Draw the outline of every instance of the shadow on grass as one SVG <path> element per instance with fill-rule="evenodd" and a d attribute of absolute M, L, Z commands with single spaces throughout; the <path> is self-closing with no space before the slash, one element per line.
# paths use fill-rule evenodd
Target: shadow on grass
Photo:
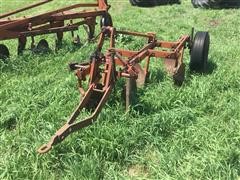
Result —
<path fill-rule="evenodd" d="M 79 45 L 70 44 L 66 42 L 63 42 L 63 43 L 59 49 L 50 48 L 46 50 L 43 51 L 35 49 L 28 49 L 24 50 L 24 53 L 16 56 L 13 56 L 9 58 L 4 61 L 0 59 L 0 72 L 7 73 L 14 73 L 20 75 L 27 72 L 25 69 L 29 68 L 29 63 L 34 63 L 33 60 L 34 62 L 37 58 L 38 63 L 42 63 L 50 60 L 54 58 L 51 58 L 57 55 L 57 56 L 61 56 L 61 57 L 67 53 L 65 52 L 69 52 L 74 53 L 78 51 L 82 48 L 81 44 Z"/>
<path fill-rule="evenodd" d="M 205 74 L 210 75 L 208 74 L 212 74 L 217 68 L 217 65 L 213 60 L 209 59 L 207 66 L 207 68 Z"/>
<path fill-rule="evenodd" d="M 11 117 L 5 120 L 5 121 L 0 124 L 0 129 L 5 129 L 10 131 L 16 129 L 17 123 L 17 117 Z"/>
<path fill-rule="evenodd" d="M 157 112 L 158 111 L 155 107 L 154 109 L 150 103 L 142 102 L 140 101 L 140 97 L 143 96 L 146 91 L 146 89 L 142 88 L 138 88 L 137 95 L 136 93 L 136 98 L 134 102 L 137 102 L 134 104 L 136 105 L 132 107 L 134 111 L 136 111 L 141 115 L 149 115 Z M 157 83 L 162 82 L 165 76 L 165 74 L 163 71 L 159 70 L 154 70 L 156 71 L 151 71 L 151 75 L 149 77 L 147 81 L 146 86 L 150 86 L 153 83 Z M 208 75 L 212 74 L 217 68 L 217 66 L 216 64 L 213 60 L 209 59 L 206 71 L 204 74 L 194 74 L 197 75 Z M 185 74 L 190 74 L 190 78 L 186 77 L 185 80 L 185 84 L 189 84 L 187 83 L 191 81 L 192 74 L 190 72 Z M 174 85 L 174 82 L 173 85 L 174 86 L 177 88 L 181 87 L 180 86 Z"/>
<path fill-rule="evenodd" d="M 165 74 L 162 70 L 159 69 L 155 69 L 157 70 L 151 70 L 147 76 L 146 81 L 146 86 L 147 86 L 153 83 L 158 83 L 164 80 L 165 76 L 166 72 Z"/>
<path fill-rule="evenodd" d="M 207 67 L 204 73 L 201 73 L 191 72 L 188 68 L 184 82 L 184 84 L 188 85 L 191 81 L 192 80 L 192 76 L 194 75 L 201 76 L 211 75 L 217 68 L 217 64 L 211 59 L 209 59 L 208 62 Z"/>
<path fill-rule="evenodd" d="M 146 92 L 146 88 L 137 88 L 137 93 L 134 102 L 135 102 L 132 107 L 133 111 L 139 112 L 137 113 L 142 116 L 143 115 L 150 115 L 155 113 L 160 110 L 157 110 L 155 107 L 154 109 L 150 103 L 147 103 L 140 100 L 140 98 L 142 95 L 143 97 Z M 166 75 L 166 73 L 160 70 L 153 70 L 155 71 L 151 71 L 148 77 L 147 76 L 145 87 L 151 86 L 154 83 L 158 83 L 163 82 L 164 78 Z"/>

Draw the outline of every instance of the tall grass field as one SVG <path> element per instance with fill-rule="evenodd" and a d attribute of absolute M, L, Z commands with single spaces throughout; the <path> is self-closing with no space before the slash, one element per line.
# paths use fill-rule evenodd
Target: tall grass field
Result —
<path fill-rule="evenodd" d="M 71 135 L 64 141 L 55 147 L 47 154 L 39 155 L 36 150 L 49 139 L 66 121 L 79 102 L 79 93 L 77 89 L 77 82 L 73 73 L 68 70 L 68 62 L 82 62 L 87 60 L 96 47 L 96 42 L 86 44 L 84 31 L 81 27 L 79 31 L 83 45 L 79 47 L 72 46 L 70 33 L 64 34 L 63 48 L 54 52 L 55 35 L 36 37 L 36 42 L 43 38 L 47 39 L 53 52 L 42 54 L 36 54 L 26 50 L 22 56 L 17 56 L 17 40 L 3 41 L 10 49 L 11 56 L 7 63 L 0 61 L 0 179 L 137 179 L 228 179 L 240 179 L 240 9 L 193 9 L 190 0 L 182 0 L 181 5 L 171 5 L 146 8 L 132 7 L 128 0 L 109 0 L 114 26 L 119 29 L 143 32 L 156 32 L 158 39 L 172 41 L 177 40 L 181 35 L 190 34 L 192 26 L 199 31 L 209 31 L 211 40 L 208 72 L 204 75 L 190 73 L 188 66 L 190 57 L 188 50 L 185 51 L 184 60 L 187 66 L 186 73 L 186 79 L 181 87 L 176 87 L 173 83 L 172 79 L 164 70 L 160 59 L 152 59 L 150 67 L 151 73 L 147 84 L 138 90 L 138 102 L 126 112 L 121 96 L 124 79 L 119 81 L 116 85 L 115 90 L 100 114 L 96 123 Z M 73 1 L 55 0 L 54 2 L 18 15 L 32 15 L 62 7 L 66 5 L 85 1 L 77 0 Z M 1 0 L 0 5 L 0 14 L 37 1 L 31 0 L 20 1 L 8 0 Z M 146 42 L 140 39 L 122 37 L 118 42 L 119 46 L 128 49 L 139 49 Z M 100 31 L 98 22 L 96 35 Z"/>

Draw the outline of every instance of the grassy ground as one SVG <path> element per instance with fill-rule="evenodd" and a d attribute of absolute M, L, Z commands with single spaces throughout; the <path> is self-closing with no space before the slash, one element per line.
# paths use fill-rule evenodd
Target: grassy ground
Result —
<path fill-rule="evenodd" d="M 65 36 L 64 48 L 57 53 L 52 53 L 40 56 L 27 52 L 22 56 L 16 56 L 16 41 L 6 41 L 12 54 L 9 64 L 0 63 L 0 179 L 144 179 L 238 179 L 240 174 L 240 65 L 240 20 L 240 10 L 209 10 L 193 9 L 189 0 L 184 0 L 181 5 L 165 6 L 146 9 L 131 7 L 127 0 L 119 1 L 110 0 L 111 12 L 115 26 L 124 29 L 146 32 L 157 32 L 159 39 L 175 40 L 182 34 L 188 34 L 193 26 L 198 30 L 208 30 L 211 36 L 210 63 L 209 73 L 203 76 L 197 75 L 192 75 L 187 71 L 186 80 L 181 88 L 176 88 L 173 84 L 171 78 L 161 71 L 161 64 L 156 60 L 152 61 L 150 81 L 145 88 L 139 90 L 139 101 L 135 110 L 125 112 L 119 96 L 122 85 L 118 83 L 116 96 L 113 95 L 94 125 L 72 135 L 46 155 L 38 155 L 35 150 L 43 143 L 48 141 L 50 137 L 65 121 L 79 101 L 79 96 L 74 75 L 67 70 L 67 62 L 81 61 L 89 57 L 90 52 L 94 50 L 94 44 L 88 45 L 78 49 L 71 45 L 69 35 Z M 1 1 L 1 8 L 3 12 L 14 8 L 14 3 L 7 5 L 5 1 Z M 137 41 L 130 44 L 121 42 L 121 46 L 137 48 L 141 43 Z M 47 8 L 53 8 L 59 6 L 63 1 L 57 1 Z M 52 47 L 54 43 L 53 34 L 47 37 Z M 190 63 L 188 51 L 185 55 L 186 64 Z"/>

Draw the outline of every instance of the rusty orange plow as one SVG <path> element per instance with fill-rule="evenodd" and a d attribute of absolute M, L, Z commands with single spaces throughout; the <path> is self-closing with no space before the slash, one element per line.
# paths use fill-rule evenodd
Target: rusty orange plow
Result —
<path fill-rule="evenodd" d="M 46 153 L 55 145 L 63 141 L 67 136 L 76 131 L 92 124 L 97 118 L 103 107 L 106 103 L 116 83 L 119 78 L 126 78 L 126 107 L 131 106 L 131 101 L 135 87 L 143 85 L 148 77 L 151 60 L 153 58 L 161 59 L 166 69 L 172 76 L 175 83 L 179 85 L 183 83 L 185 75 L 185 64 L 183 61 L 184 49 L 189 48 L 191 57 L 190 64 L 190 71 L 203 72 L 206 70 L 210 40 L 208 32 L 197 32 L 193 38 L 193 35 L 185 35 L 181 37 L 175 42 L 162 41 L 157 39 L 155 33 L 140 33 L 116 30 L 114 27 L 104 26 L 100 35 L 96 51 L 92 54 L 88 62 L 84 63 L 74 63 L 70 64 L 70 69 L 75 71 L 79 86 L 79 90 L 82 97 L 81 101 L 65 125 L 60 128 L 51 139 L 49 142 L 38 149 L 38 153 Z M 116 48 L 116 39 L 120 34 L 124 36 L 136 36 L 146 38 L 146 44 L 138 51 L 120 49 Z M 78 117 L 83 109 L 91 110 L 89 111 L 93 113 L 88 117 L 81 121 L 76 122 Z M 106 54 L 102 53 L 103 46 L 106 40 L 109 40 L 110 47 L 106 50 Z M 88 88 L 85 90 L 82 85 L 82 81 L 86 80 L 89 75 Z"/>

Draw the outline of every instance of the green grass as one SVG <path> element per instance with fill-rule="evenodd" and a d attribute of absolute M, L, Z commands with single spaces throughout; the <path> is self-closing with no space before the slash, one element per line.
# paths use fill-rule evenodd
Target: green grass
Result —
<path fill-rule="evenodd" d="M 111 13 L 116 27 L 123 29 L 145 32 L 156 32 L 161 40 L 175 40 L 183 34 L 189 34 L 192 26 L 199 30 L 206 30 L 210 32 L 211 40 L 209 59 L 212 71 L 206 75 L 191 75 L 187 69 L 186 80 L 182 87 L 178 88 L 173 85 L 171 78 L 161 71 L 161 64 L 156 60 L 152 61 L 150 81 L 144 88 L 139 90 L 139 100 L 136 108 L 126 113 L 119 96 L 121 89 L 121 83 L 117 84 L 115 97 L 113 94 L 95 124 L 72 135 L 46 155 L 39 155 L 36 151 L 39 146 L 48 141 L 58 128 L 63 125 L 79 101 L 75 76 L 67 70 L 67 63 L 74 61 L 80 62 L 88 58 L 90 53 L 94 50 L 95 44 L 90 44 L 79 49 L 73 47 L 70 42 L 70 35 L 65 35 L 65 47 L 57 53 L 52 53 L 40 56 L 27 52 L 22 56 L 16 56 L 16 50 L 17 44 L 15 40 L 3 42 L 10 47 L 12 55 L 8 64 L 0 63 L 0 179 L 163 179 L 239 179 L 240 173 L 240 44 L 240 10 L 205 10 L 192 8 L 190 0 L 184 0 L 181 5 L 165 6 L 150 8 L 141 8 L 131 7 L 127 0 L 119 2 L 111 0 Z M 15 8 L 13 3 L 8 5 L 2 0 L 1 5 L 3 12 Z M 137 48 L 141 45 L 140 41 L 135 41 L 130 45 L 121 43 L 120 46 Z M 54 43 L 54 34 L 47 37 L 52 47 Z M 50 8 L 59 7 L 62 1 L 56 1 Z M 187 50 L 184 58 L 187 65 L 189 62 L 189 56 Z"/>

